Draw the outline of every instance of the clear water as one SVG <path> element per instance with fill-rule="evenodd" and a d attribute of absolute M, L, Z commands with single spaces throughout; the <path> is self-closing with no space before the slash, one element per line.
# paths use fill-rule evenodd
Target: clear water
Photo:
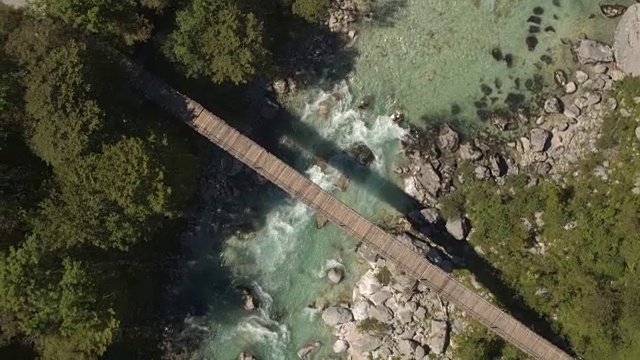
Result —
<path fill-rule="evenodd" d="M 560 7 L 553 6 L 552 0 L 377 0 L 387 13 L 382 23 L 364 24 L 356 46 L 359 53 L 354 69 L 347 80 L 334 84 L 322 84 L 332 91 L 309 89 L 292 102 L 293 110 L 300 115 L 300 130 L 306 127 L 314 130 L 318 138 L 285 137 L 284 141 L 301 144 L 298 150 L 307 156 L 301 161 L 308 177 L 369 218 L 377 221 L 397 215 L 404 199 L 394 193 L 392 169 L 400 159 L 399 141 L 405 132 L 387 117 L 394 107 L 402 107 L 411 121 L 420 126 L 436 121 L 456 121 L 469 129 L 480 125 L 474 103 L 485 96 L 479 86 L 484 83 L 492 88 L 491 97 L 497 97 L 493 105 L 499 107 L 510 92 L 522 94 L 529 99 L 533 93 L 525 91 L 525 81 L 539 74 L 549 83 L 554 69 L 570 67 L 571 55 L 560 39 L 577 39 L 584 33 L 595 39 L 608 39 L 616 22 L 604 19 L 598 14 L 598 0 L 560 0 Z M 242 310 L 217 307 L 226 293 L 211 295 L 213 336 L 201 347 L 204 359 L 235 360 L 241 351 L 248 351 L 263 359 L 295 359 L 297 350 L 307 342 L 320 341 L 324 344 L 314 358 L 318 359 L 331 354 L 332 335 L 309 305 L 318 302 L 334 303 L 350 298 L 352 286 L 362 272 L 362 265 L 354 251 L 357 243 L 330 223 L 322 230 L 315 229 L 315 215 L 293 198 L 270 212 L 265 227 L 251 240 L 228 239 L 221 259 L 233 277 L 253 284 L 259 293 L 263 306 L 259 311 L 250 314 Z M 330 167 L 323 171 L 310 158 L 329 144 L 343 150 L 359 140 L 371 148 L 377 158 L 362 182 L 352 181 L 345 193 L 334 186 L 340 174 Z M 544 9 L 538 47 L 529 52 L 525 45 L 528 28 L 527 20 L 536 5 Z M 330 286 L 323 277 L 327 268 L 338 262 L 345 265 L 347 276 L 338 286 Z M 493 59 L 489 51 L 497 46 L 515 59 L 511 68 Z M 354 111 L 356 100 L 365 95 L 373 95 L 375 101 L 370 111 Z M 317 115 L 321 102 L 329 103 L 331 110 L 326 118 Z M 549 66 L 541 62 L 540 55 L 552 56 L 553 64 Z M 265 194 L 263 201 L 274 199 L 279 194 Z M 556 33 L 544 33 L 546 26 L 554 26 Z M 342 161 L 339 156 L 332 159 L 338 169 Z M 499 92 L 495 85 L 496 78 L 503 83 Z M 516 89 L 515 78 L 521 79 L 520 89 Z"/>

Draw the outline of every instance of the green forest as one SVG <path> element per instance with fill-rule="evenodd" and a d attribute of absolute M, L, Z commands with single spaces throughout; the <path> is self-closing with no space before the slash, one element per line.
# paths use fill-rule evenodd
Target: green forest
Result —
<path fill-rule="evenodd" d="M 268 76 L 278 73 L 275 58 L 291 27 L 312 26 L 326 15 L 327 1 L 299 0 L 292 2 L 267 1 L 199 0 L 33 0 L 26 11 L 0 4 L 0 192 L 0 358 L 91 359 L 110 353 L 118 359 L 118 349 L 132 349 L 138 358 L 157 358 L 162 320 L 158 315 L 168 268 L 174 261 L 185 210 L 197 182 L 204 147 L 208 146 L 190 131 L 132 89 L 116 61 L 102 49 L 113 48 L 134 58 L 141 52 L 174 78 L 192 78 L 212 91 L 243 85 L 257 75 Z"/>
<path fill-rule="evenodd" d="M 553 331 L 567 340 L 573 350 L 583 359 L 612 359 L 623 360 L 640 358 L 640 175 L 640 143 L 634 132 L 640 116 L 640 78 L 626 78 L 610 93 L 629 113 L 627 117 L 615 111 L 604 119 L 598 144 L 599 152 L 588 156 L 558 182 L 545 176 L 532 180 L 523 175 L 513 177 L 503 186 L 475 180 L 469 173 L 464 184 L 458 183 L 459 190 L 446 199 L 443 210 L 449 215 L 466 213 L 474 227 L 470 240 L 473 246 L 481 246 L 489 263 L 498 270 L 497 277 L 514 289 L 523 302 L 553 325 Z M 462 342 L 457 354 L 463 359 L 524 359 L 523 355 L 483 328 L 474 328 Z"/>

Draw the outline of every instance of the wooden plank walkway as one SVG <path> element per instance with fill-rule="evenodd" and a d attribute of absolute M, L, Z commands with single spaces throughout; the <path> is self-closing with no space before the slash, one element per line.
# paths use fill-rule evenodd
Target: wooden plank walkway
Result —
<path fill-rule="evenodd" d="M 535 333 L 511 316 L 486 300 L 414 251 L 334 197 L 275 156 L 188 97 L 181 94 L 160 80 L 151 76 L 142 69 L 123 58 L 122 65 L 128 70 L 132 83 L 149 99 L 173 114 L 195 130 L 242 162 L 346 231 L 375 250 L 382 256 L 395 264 L 408 275 L 425 282 L 434 290 L 503 338 L 534 358 L 546 360 L 568 360 L 573 358 L 545 339 Z"/>

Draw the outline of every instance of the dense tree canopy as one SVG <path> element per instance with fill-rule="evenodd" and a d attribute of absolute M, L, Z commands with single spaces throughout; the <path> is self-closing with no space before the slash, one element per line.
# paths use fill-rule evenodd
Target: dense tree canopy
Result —
<path fill-rule="evenodd" d="M 229 0 L 193 0 L 186 8 L 178 13 L 176 19 L 178 28 L 171 34 L 167 47 L 168 56 L 182 64 L 188 76 L 204 76 L 210 78 L 213 82 L 218 83 L 229 81 L 237 84 L 246 82 L 269 62 L 269 53 L 265 46 L 263 26 L 253 13 L 243 11 L 237 3 Z"/>
<path fill-rule="evenodd" d="M 148 39 L 152 30 L 149 20 L 142 15 L 141 5 L 160 9 L 166 6 L 166 2 L 159 0 L 154 1 L 148 0 L 141 1 L 131 0 L 34 0 L 33 4 L 46 12 L 58 17 L 70 25 L 82 28 L 105 37 L 111 37 L 119 40 L 129 45 Z"/>
<path fill-rule="evenodd" d="M 198 166 L 188 139 L 176 135 L 178 123 L 169 122 L 165 114 L 133 93 L 116 63 L 85 39 L 82 33 L 57 21 L 46 18 L 35 19 L 3 6 L 0 10 L 0 34 L 6 47 L 0 50 L 0 105 L 3 109 L 0 127 L 0 298 L 0 347 L 7 341 L 22 339 L 33 345 L 44 359 L 72 359 L 91 358 L 103 354 L 116 337 L 121 316 L 116 305 L 128 294 L 122 291 L 115 296 L 103 296 L 105 284 L 124 275 L 118 265 L 98 266 L 101 260 L 115 256 L 152 239 L 165 222 L 179 216 L 196 178 Z"/>

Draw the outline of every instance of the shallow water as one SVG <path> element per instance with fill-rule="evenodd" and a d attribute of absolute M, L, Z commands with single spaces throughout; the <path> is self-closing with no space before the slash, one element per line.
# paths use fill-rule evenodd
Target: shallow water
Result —
<path fill-rule="evenodd" d="M 304 154 L 298 165 L 306 170 L 307 176 L 367 217 L 377 221 L 397 215 L 404 199 L 394 193 L 392 170 L 400 159 L 400 140 L 405 133 L 386 116 L 396 107 L 401 107 L 412 123 L 423 126 L 436 121 L 456 122 L 467 130 L 482 126 L 475 102 L 487 102 L 486 108 L 504 107 L 508 93 L 521 94 L 527 102 L 539 89 L 527 90 L 527 80 L 539 75 L 544 83 L 551 83 L 552 70 L 571 67 L 571 55 L 561 38 L 576 40 L 583 32 L 592 38 L 608 40 L 616 21 L 603 19 L 599 14 L 596 0 L 559 0 L 560 6 L 554 6 L 552 0 L 447 0 L 377 0 L 387 14 L 381 21 L 364 24 L 356 44 L 359 55 L 348 80 L 333 84 L 321 84 L 326 91 L 311 88 L 292 101 L 292 110 L 301 115 L 297 132 L 305 128 L 314 129 L 319 138 L 285 137 L 284 142 L 300 145 L 295 150 Z M 295 359 L 297 350 L 307 342 L 319 340 L 324 344 L 315 358 L 331 354 L 332 335 L 322 323 L 319 314 L 307 307 L 317 302 L 334 303 L 350 298 L 352 287 L 362 269 L 361 261 L 355 253 L 356 241 L 331 224 L 321 230 L 315 229 L 315 215 L 297 200 L 289 199 L 270 212 L 265 227 L 251 240 L 230 239 L 226 243 L 221 260 L 237 280 L 251 285 L 261 298 L 263 308 L 250 314 L 240 309 L 229 310 L 210 324 L 215 333 L 202 347 L 202 357 L 206 359 L 235 360 L 241 351 L 248 351 L 263 359 Z M 377 157 L 361 182 L 352 181 L 345 193 L 334 185 L 340 175 L 336 169 L 344 166 L 344 157 L 337 154 L 329 161 L 335 166 L 323 170 L 314 164 L 313 156 L 326 150 L 327 142 L 333 147 L 345 149 L 357 142 L 364 142 Z M 529 51 L 524 43 L 531 25 L 526 22 L 536 6 L 542 6 L 539 42 L 534 51 Z M 347 277 L 339 286 L 330 286 L 325 279 L 325 270 L 338 263 L 345 265 Z M 372 95 L 375 100 L 369 111 L 355 111 L 355 101 L 365 95 Z M 512 67 L 494 59 L 490 51 L 496 47 L 513 57 Z M 317 113 L 321 103 L 329 104 L 330 113 L 324 118 Z M 282 197 L 280 192 L 261 196 L 262 201 L 269 202 Z M 541 61 L 543 54 L 552 57 L 551 66 Z M 546 26 L 553 26 L 555 32 L 544 32 Z M 211 314 L 222 311 L 212 306 Z"/>
<path fill-rule="evenodd" d="M 357 41 L 357 48 L 360 54 L 353 72 L 352 84 L 357 95 L 374 94 L 381 101 L 396 101 L 414 123 L 421 126 L 438 121 L 457 121 L 467 128 L 478 125 L 475 102 L 484 102 L 488 108 L 505 107 L 504 101 L 510 93 L 524 96 L 528 101 L 536 90 L 535 76 L 540 75 L 546 84 L 552 84 L 552 72 L 557 69 L 566 69 L 572 66 L 572 56 L 568 46 L 562 43 L 562 39 L 577 40 L 584 34 L 590 38 L 602 40 L 611 39 L 616 20 L 605 19 L 599 13 L 599 0 L 558 0 L 559 6 L 555 6 L 551 0 L 379 0 L 379 4 L 388 14 L 381 22 L 373 21 L 364 27 Z M 513 60 L 510 68 L 504 60 L 496 61 L 492 55 L 493 49 L 499 49 L 503 57 L 510 55 Z M 528 51 L 525 38 L 534 35 L 539 42 L 533 51 Z M 528 21 L 531 16 L 538 16 L 540 24 Z M 542 9 L 540 16 L 533 13 L 536 6 Z M 538 31 L 534 34 L 530 34 L 530 27 Z"/>

